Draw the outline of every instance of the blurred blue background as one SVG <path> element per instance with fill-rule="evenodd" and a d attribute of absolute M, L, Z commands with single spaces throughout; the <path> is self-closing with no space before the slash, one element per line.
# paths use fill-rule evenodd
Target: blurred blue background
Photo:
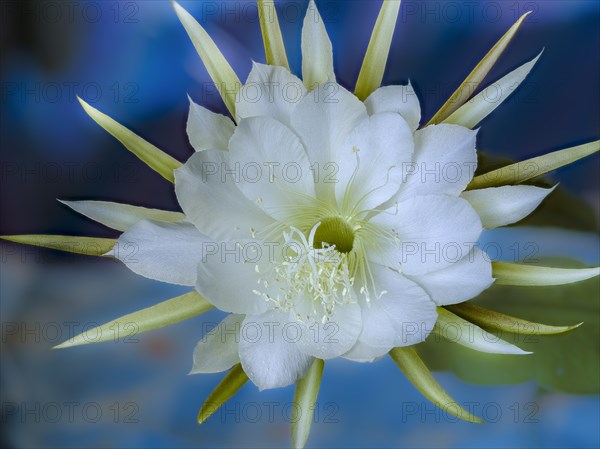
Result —
<path fill-rule="evenodd" d="M 1 47 L 0 234 L 43 233 L 115 237 L 114 232 L 74 214 L 55 199 L 103 199 L 174 210 L 178 209 L 171 185 L 141 163 L 86 116 L 75 99 L 79 96 L 182 161 L 192 153 L 185 132 L 188 97 L 223 114 L 226 110 L 168 1 L 1 1 Z M 170 328 L 124 341 L 51 352 L 49 348 L 88 327 L 177 295 L 185 290 L 137 277 L 116 263 L 1 243 L 2 364 L 0 382 L 2 397 L 2 441 L 5 447 L 287 447 L 292 388 L 262 392 L 247 384 L 225 409 L 202 426 L 195 425 L 196 412 L 221 376 L 187 376 L 193 348 L 207 328 L 204 323 L 217 322 L 221 317 L 216 311 Z M 543 47 L 546 51 L 524 85 L 481 126 L 478 148 L 492 154 L 521 159 L 596 139 L 600 134 L 600 5 L 598 1 L 403 2 L 383 84 L 405 83 L 409 78 L 418 92 L 425 120 L 429 118 L 508 27 L 526 10 L 534 11 L 488 78 L 493 81 L 536 55 Z M 389 360 L 366 365 L 337 361 L 327 364 L 309 446 L 319 447 L 600 447 L 598 396 L 573 396 L 544 392 L 534 382 L 515 386 L 482 387 L 464 384 L 448 373 L 439 374 L 440 382 L 462 403 L 474 402 L 474 412 L 490 421 L 482 427 L 458 422 L 425 401 Z M 255 3 L 239 1 L 182 2 L 210 33 L 243 81 L 254 61 L 265 62 Z M 338 81 L 352 90 L 381 1 L 324 1 L 316 1 L 331 37 Z M 528 229 L 501 234 L 498 239 L 537 238 L 544 255 L 562 254 L 598 264 L 598 235 L 579 233 L 560 237 Z M 599 164 L 597 156 L 558 170 L 552 177 L 599 212 Z M 308 1 L 278 1 L 280 21 L 292 70 L 300 74 L 300 29 Z"/>

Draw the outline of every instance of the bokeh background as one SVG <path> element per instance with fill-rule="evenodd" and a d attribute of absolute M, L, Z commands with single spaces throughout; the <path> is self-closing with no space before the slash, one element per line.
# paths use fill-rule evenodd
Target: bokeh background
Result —
<path fill-rule="evenodd" d="M 222 114 L 226 110 L 168 1 L 0 1 L 1 69 L 0 234 L 41 233 L 114 237 L 115 232 L 76 215 L 55 199 L 101 199 L 178 210 L 171 185 L 140 162 L 86 116 L 76 100 L 76 94 L 182 161 L 192 153 L 185 132 L 188 97 Z M 154 333 L 57 352 L 50 347 L 92 326 L 179 294 L 186 290 L 137 277 L 117 263 L 4 243 L 0 245 L 2 344 L 0 380 L 2 447 L 287 447 L 293 388 L 262 392 L 249 383 L 205 425 L 197 426 L 194 419 L 201 404 L 220 379 L 219 375 L 187 376 L 195 343 L 221 317 L 217 311 Z M 403 1 L 383 84 L 414 83 L 426 119 L 431 116 L 499 37 L 525 10 L 533 11 L 515 40 L 487 78 L 493 81 L 545 49 L 543 56 L 521 88 L 481 125 L 479 148 L 494 156 L 521 159 L 593 140 L 600 136 L 600 4 L 596 1 L 508 1 Z M 327 363 L 309 446 L 318 447 L 599 447 L 600 402 L 597 394 L 567 394 L 525 375 L 514 385 L 479 386 L 466 383 L 448 371 L 437 377 L 458 401 L 471 407 L 489 423 L 481 426 L 457 422 L 425 401 L 387 358 L 376 364 Z M 565 192 L 552 223 L 565 223 L 570 231 L 526 226 L 483 236 L 504 248 L 503 259 L 523 260 L 524 242 L 534 243 L 538 257 L 564 257 L 598 265 L 599 160 L 597 155 L 552 173 Z M 254 61 L 265 62 L 255 3 L 235 0 L 182 2 L 211 34 L 243 81 Z M 318 5 L 332 40 L 338 82 L 353 88 L 381 1 L 318 1 Z M 292 70 L 301 73 L 300 33 L 307 0 L 278 1 L 279 17 Z M 598 326 L 598 284 L 592 280 L 584 294 L 590 326 Z M 591 347 L 591 376 L 598 372 L 598 342 L 582 340 Z"/>

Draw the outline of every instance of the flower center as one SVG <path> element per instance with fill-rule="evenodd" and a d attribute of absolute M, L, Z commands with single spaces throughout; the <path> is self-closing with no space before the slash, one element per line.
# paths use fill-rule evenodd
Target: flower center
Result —
<path fill-rule="evenodd" d="M 354 241 L 354 231 L 346 221 L 339 217 L 328 217 L 321 220 L 320 226 L 318 227 L 314 236 L 314 248 L 319 249 L 323 248 L 326 246 L 334 246 L 337 251 L 341 253 L 348 253 L 353 249 Z"/>
<path fill-rule="evenodd" d="M 347 252 L 341 252 L 329 241 L 323 240 L 317 246 L 316 237 L 324 222 L 320 222 L 311 229 L 308 238 L 296 228 L 291 228 L 290 232 L 284 233 L 286 251 L 282 260 L 273 264 L 273 270 L 268 276 L 278 286 L 275 291 L 267 292 L 255 289 L 254 293 L 273 303 L 281 310 L 294 311 L 300 319 L 313 319 L 326 323 L 338 305 L 355 301 L 354 280 L 349 269 L 353 237 L 348 225 L 346 231 L 350 233 L 350 242 L 346 234 L 346 240 L 342 242 Z M 258 282 L 268 288 L 271 284 L 268 279 L 261 277 Z M 330 231 L 325 233 L 325 237 L 334 234 Z"/>

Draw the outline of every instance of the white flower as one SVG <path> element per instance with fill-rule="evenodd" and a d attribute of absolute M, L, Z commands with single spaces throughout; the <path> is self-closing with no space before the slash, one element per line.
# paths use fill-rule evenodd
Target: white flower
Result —
<path fill-rule="evenodd" d="M 436 324 L 436 307 L 471 299 L 493 283 L 491 262 L 476 246 L 483 228 L 479 212 L 488 222 L 508 224 L 531 212 L 549 191 L 528 186 L 518 193 L 522 203 L 508 221 L 506 210 L 486 212 L 486 202 L 496 194 L 494 189 L 479 191 L 478 197 L 460 196 L 472 178 L 476 163 L 476 131 L 452 124 L 432 125 L 416 131 L 420 117 L 419 103 L 411 85 L 382 87 L 371 94 L 364 103 L 335 82 L 326 82 L 307 92 L 302 81 L 283 68 L 256 63 L 236 99 L 237 126 L 229 119 L 192 103 L 188 123 L 189 139 L 198 151 L 175 174 L 175 192 L 189 223 L 167 224 L 143 220 L 123 234 L 119 241 L 140 247 L 134 262 L 122 259 L 135 272 L 162 281 L 192 285 L 216 308 L 236 314 L 237 326 L 226 320 L 215 332 L 224 335 L 233 326 L 239 335 L 236 339 L 218 338 L 201 340 L 195 351 L 193 372 L 214 372 L 228 369 L 239 361 L 252 381 L 262 389 L 289 385 L 301 377 L 313 358 L 328 359 L 340 356 L 357 361 L 372 361 L 396 347 L 412 345 L 424 340 Z M 227 363 L 206 355 L 218 353 Z"/>
<path fill-rule="evenodd" d="M 173 5 L 235 121 L 191 102 L 187 133 L 196 152 L 184 165 L 82 101 L 85 112 L 164 178 L 173 182 L 182 213 L 97 201 L 64 202 L 77 211 L 124 234 L 117 240 L 43 235 L 3 236 L 8 240 L 93 255 L 115 255 L 137 274 L 161 281 L 192 287 L 196 290 L 99 326 L 106 340 L 125 323 L 134 323 L 140 333 L 185 320 L 215 307 L 230 314 L 196 345 L 192 373 L 220 372 L 232 368 L 199 413 L 201 423 L 220 405 L 250 378 L 261 390 L 297 383 L 295 404 L 309 410 L 316 400 L 325 359 L 341 357 L 356 361 L 374 361 L 388 352 L 412 383 L 428 398 L 449 413 L 477 423 L 481 420 L 455 405 L 431 375 L 412 346 L 424 340 L 433 331 L 473 349 L 492 353 L 525 354 L 520 348 L 497 338 L 490 339 L 484 328 L 513 332 L 525 321 L 475 306 L 442 307 L 472 299 L 494 282 L 524 286 L 564 284 L 598 276 L 599 268 L 563 269 L 493 262 L 476 246 L 482 231 L 519 221 L 533 211 L 552 190 L 521 184 L 526 181 L 598 151 L 599 141 L 561 150 L 473 178 L 477 163 L 475 126 L 497 107 L 524 80 L 539 56 L 498 80 L 493 88 L 501 93 L 499 101 L 489 102 L 484 92 L 466 100 L 492 67 L 529 13 L 524 14 L 496 44 L 437 113 L 421 128 L 420 104 L 411 85 L 380 87 L 400 2 L 384 1 L 353 94 L 335 82 L 331 44 L 313 1 L 309 5 L 302 32 L 302 80 L 290 73 L 273 2 L 257 1 L 268 65 L 254 64 L 244 86 L 203 28 L 178 3 Z M 313 415 L 306 412 L 291 422 L 294 447 L 305 445 Z M 557 334 L 577 328 L 530 323 L 533 334 Z M 57 347 L 90 343 L 83 333 Z"/>

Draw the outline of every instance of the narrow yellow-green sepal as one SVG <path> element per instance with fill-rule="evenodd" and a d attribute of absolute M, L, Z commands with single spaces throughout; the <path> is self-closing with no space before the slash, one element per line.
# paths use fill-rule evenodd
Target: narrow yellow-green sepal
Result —
<path fill-rule="evenodd" d="M 91 256 L 100 256 L 105 254 L 111 250 L 116 243 L 116 239 L 104 238 L 53 235 L 44 235 L 30 234 L 28 235 L 14 235 L 0 236 L 0 238 L 8 241 L 63 251 Z"/>
<path fill-rule="evenodd" d="M 473 128 L 491 113 L 499 106 L 514 92 L 529 73 L 543 52 L 543 49 L 535 58 L 519 67 L 484 89 L 484 90 L 464 104 L 443 121 L 442 123 L 460 125 L 469 128 Z"/>
<path fill-rule="evenodd" d="M 374 91 L 381 86 L 384 72 L 388 58 L 390 48 L 400 6 L 400 0 L 384 0 L 373 30 L 358 78 L 355 89 L 355 94 L 359 99 L 363 101 Z"/>
<path fill-rule="evenodd" d="M 501 262 L 492 262 L 493 277 L 496 278 L 495 284 L 500 285 L 527 286 L 545 286 L 569 284 L 592 278 L 600 275 L 600 267 L 577 269 L 569 269 L 518 264 Z"/>
<path fill-rule="evenodd" d="M 117 122 L 105 114 L 96 109 L 78 97 L 80 103 L 88 115 L 97 123 L 152 169 L 171 182 L 174 182 L 174 176 L 173 171 L 182 165 L 180 162 L 140 137 Z"/>
<path fill-rule="evenodd" d="M 504 354 L 523 355 L 532 353 L 523 350 L 518 347 L 487 332 L 472 322 L 468 321 L 441 307 L 437 307 L 438 319 L 434 327 L 433 332 L 452 342 L 480 352 L 495 354 Z"/>
<path fill-rule="evenodd" d="M 333 64 L 333 48 L 322 18 L 313 0 L 310 0 L 303 23 L 301 37 L 302 67 L 302 77 L 305 87 L 309 90 L 313 90 L 318 85 L 327 81 L 335 81 L 335 76 Z"/>
<path fill-rule="evenodd" d="M 291 430 L 292 448 L 304 448 L 310 433 L 314 414 L 314 409 L 320 386 L 324 365 L 324 361 L 320 359 L 315 359 L 305 375 L 297 382 L 294 397 L 294 406 L 292 411 Z"/>
<path fill-rule="evenodd" d="M 201 314 L 213 308 L 198 292 L 192 292 L 170 299 L 153 306 L 126 315 L 86 331 L 53 348 L 60 349 L 93 343 L 97 343 L 109 341 L 124 341 L 145 332 L 157 329 L 180 322 Z"/>
<path fill-rule="evenodd" d="M 262 36 L 265 49 L 266 59 L 267 64 L 272 65 L 286 67 L 289 71 L 289 66 L 284 44 L 275 7 L 274 0 L 258 0 L 258 10 Z"/>
<path fill-rule="evenodd" d="M 478 306 L 469 302 L 446 306 L 444 308 L 466 320 L 482 327 L 488 330 L 518 334 L 523 335 L 552 335 L 567 332 L 579 327 L 582 323 L 571 326 L 554 326 L 533 322 L 518 318 Z"/>
<path fill-rule="evenodd" d="M 518 20 L 496 43 L 483 58 L 444 104 L 429 121 L 427 125 L 440 123 L 448 117 L 468 100 L 486 76 L 505 50 L 526 18 L 532 12 L 530 11 L 521 16 Z"/>
<path fill-rule="evenodd" d="M 177 15 L 189 36 L 205 67 L 233 118 L 235 119 L 235 109 L 236 95 L 241 86 L 240 80 L 215 43 L 201 25 L 182 7 L 177 2 L 173 1 L 173 6 Z"/>
<path fill-rule="evenodd" d="M 445 391 L 437 382 L 427 367 L 412 347 L 399 347 L 391 350 L 389 353 L 391 357 L 411 383 L 429 400 L 444 411 L 463 420 L 476 423 L 483 423 L 483 421 L 468 412 L 458 405 Z"/>
<path fill-rule="evenodd" d="M 468 186 L 466 190 L 479 189 L 507 185 L 512 185 L 524 182 L 593 154 L 600 150 L 600 140 L 553 152 L 500 168 L 475 177 Z"/>
<path fill-rule="evenodd" d="M 202 424 L 227 401 L 248 381 L 248 377 L 240 364 L 236 364 L 216 387 L 202 406 L 197 417 L 197 423 Z"/>
<path fill-rule="evenodd" d="M 100 201 L 66 201 L 58 200 L 62 203 L 68 206 L 77 212 L 110 228 L 121 231 L 125 231 L 141 220 L 155 220 L 173 223 L 185 220 L 185 216 L 183 213 L 142 207 L 119 203 Z"/>

